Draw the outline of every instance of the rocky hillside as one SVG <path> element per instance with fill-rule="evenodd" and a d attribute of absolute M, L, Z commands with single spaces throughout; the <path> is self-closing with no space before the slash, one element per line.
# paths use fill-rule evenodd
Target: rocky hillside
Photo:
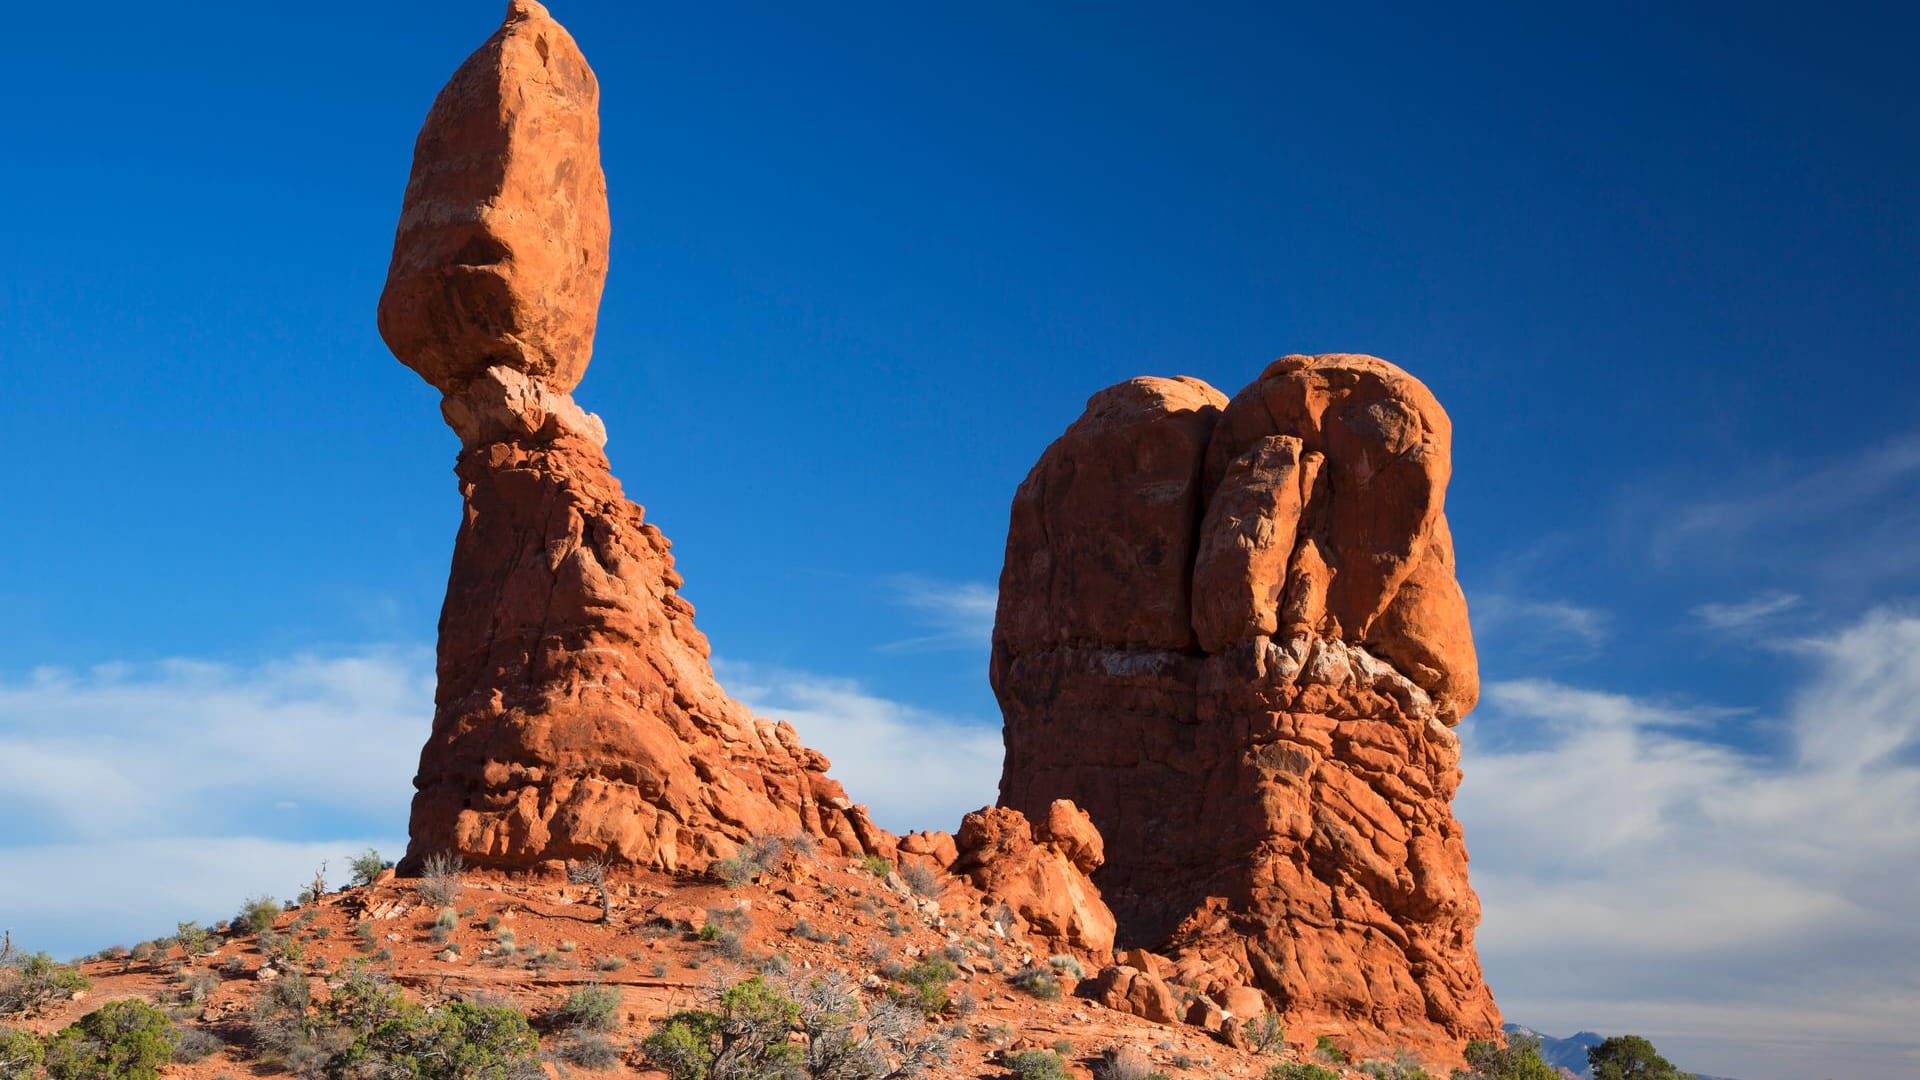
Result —
<path fill-rule="evenodd" d="M 1262 1076 L 1275 1066 L 1314 1058 L 1315 1047 L 1262 1021 L 1206 1008 L 1152 974 L 1161 959 L 1137 953 L 1106 976 L 1026 935 L 998 898 L 959 881 L 943 887 L 929 874 L 769 840 L 703 879 L 633 871 L 600 885 L 437 867 L 427 878 L 397 879 L 386 869 L 372 884 L 319 893 L 288 909 L 264 900 L 245 903 L 231 925 L 214 932 L 189 924 L 163 940 L 107 949 L 77 966 L 82 981 L 61 985 L 0 1023 L 48 1036 L 115 1001 L 152 1003 L 168 1026 L 163 1072 L 169 1079 L 301 1074 L 390 1075 L 419 1066 L 420 1038 L 377 1034 L 378 1023 L 401 1024 L 403 1003 L 439 1014 L 474 1004 L 527 1018 L 526 1030 L 488 1043 L 501 1071 L 427 1071 L 432 1076 L 584 1073 L 615 1076 L 669 1071 L 669 1059 L 646 1042 L 671 1015 L 714 1007 L 720 992 L 758 978 L 791 1000 L 836 987 L 856 1038 L 877 1039 L 894 1064 L 878 1072 L 812 1073 L 877 1080 L 911 1060 L 937 1075 L 986 1077 L 1052 1060 L 1071 1072 L 1106 1071 L 1109 1057 L 1126 1063 L 1132 1077 Z"/>

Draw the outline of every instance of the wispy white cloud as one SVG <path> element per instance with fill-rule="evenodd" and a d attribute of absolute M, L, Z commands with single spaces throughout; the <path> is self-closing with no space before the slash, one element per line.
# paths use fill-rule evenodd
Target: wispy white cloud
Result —
<path fill-rule="evenodd" d="M 989 645 L 996 612 L 997 590 L 991 586 L 970 582 L 943 582 L 913 575 L 901 575 L 888 580 L 895 602 L 913 613 L 915 622 L 925 633 L 883 645 L 882 651 L 910 651 L 944 649 L 963 649 L 985 651 Z"/>
<path fill-rule="evenodd" d="M 1709 602 L 1692 608 L 1690 613 L 1709 629 L 1725 632 L 1742 632 L 1761 626 L 1800 604 L 1802 598 L 1796 594 L 1769 591 L 1742 601 L 1729 603 Z"/>
<path fill-rule="evenodd" d="M 1003 754 L 999 727 L 930 712 L 873 694 L 854 681 L 722 660 L 715 665 L 730 693 L 761 715 L 793 723 L 804 743 L 823 752 L 832 760 L 831 775 L 843 783 L 853 800 L 866 804 L 879 825 L 897 832 L 925 829 L 955 830 L 964 813 L 995 802 Z"/>
<path fill-rule="evenodd" d="M 1912 542 L 1920 530 L 1920 433 L 1913 433 L 1844 455 L 1819 459 L 1796 454 L 1757 461 L 1736 475 L 1681 474 L 1639 480 L 1623 505 L 1618 523 L 1635 550 L 1648 552 L 1657 563 L 1698 567 L 1720 577 L 1758 571 L 1775 578 L 1788 573 L 1825 604 L 1886 593 L 1890 585 L 1903 591 L 1920 579 L 1920 546 Z"/>
<path fill-rule="evenodd" d="M 1817 519 L 1870 502 L 1920 479 L 1920 435 L 1910 435 L 1834 460 L 1809 464 L 1804 458 L 1778 462 L 1762 476 L 1710 498 L 1692 500 L 1671 509 L 1656 540 L 1663 545 L 1676 545 L 1703 539 L 1716 541 L 1754 531 L 1775 523 Z"/>
<path fill-rule="evenodd" d="M 1476 591 L 1470 595 L 1470 611 L 1476 636 L 1509 642 L 1511 652 L 1533 654 L 1544 652 L 1571 652 L 1582 655 L 1594 655 L 1607 644 L 1612 632 L 1612 616 L 1604 611 L 1563 600 L 1527 598 L 1509 591 Z"/>
<path fill-rule="evenodd" d="M 338 876 L 345 856 L 372 843 L 395 855 L 404 836 L 413 767 L 432 715 L 432 665 L 427 650 L 402 648 L 331 657 L 302 656 L 246 666 L 177 659 L 153 664 L 105 664 L 83 670 L 44 669 L 0 685 L 0 862 L 0 921 L 26 946 L 68 954 L 153 935 L 181 920 L 222 918 L 247 893 L 292 896 L 323 860 L 331 860 Z"/>
<path fill-rule="evenodd" d="M 178 659 L 143 665 L 107 664 L 80 671 L 46 668 L 18 681 L 0 683 L 0 814 L 13 823 L 12 843 L 50 843 L 140 835 L 223 834 L 236 816 L 280 813 L 260 825 L 288 836 L 321 824 L 404 822 L 413 766 L 432 719 L 431 653 L 415 650 L 379 650 L 338 657 L 302 656 L 247 666 Z"/>
<path fill-rule="evenodd" d="M 1491 683 L 1482 711 L 1465 726 L 1467 778 L 1456 806 L 1474 854 L 1473 877 L 1485 905 L 1480 951 L 1496 994 L 1511 1017 L 1545 1030 L 1635 1031 L 1687 1050 L 1688 1066 L 1760 1080 L 1840 1073 L 1863 1080 L 1909 1076 L 1920 1066 L 1920 981 L 1910 959 L 1920 953 L 1920 873 L 1920 707 L 1920 617 L 1884 611 L 1783 654 L 1805 665 L 1803 683 L 1774 724 L 1783 738 L 1777 754 L 1738 750 L 1720 731 L 1738 712 L 1688 707 L 1540 681 Z"/>

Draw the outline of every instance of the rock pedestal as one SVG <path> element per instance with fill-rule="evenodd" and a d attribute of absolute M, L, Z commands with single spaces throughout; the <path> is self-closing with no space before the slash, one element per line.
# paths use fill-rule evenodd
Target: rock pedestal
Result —
<path fill-rule="evenodd" d="M 701 869 L 755 835 L 813 834 L 843 853 L 892 852 L 892 843 L 825 773 L 827 760 L 801 745 L 792 728 L 757 719 L 718 687 L 664 537 L 623 494 L 604 453 L 605 427 L 570 398 L 589 361 L 608 252 L 608 209 L 598 150 L 597 81 L 571 37 L 537 2 L 513 0 L 502 28 L 465 62 L 436 100 L 419 138 L 378 321 L 395 355 L 443 393 L 442 414 L 463 444 L 456 467 L 464 508 L 440 622 L 435 718 L 417 773 L 406 869 L 437 853 L 457 854 L 473 865 L 527 869 L 585 857 L 668 870 Z"/>

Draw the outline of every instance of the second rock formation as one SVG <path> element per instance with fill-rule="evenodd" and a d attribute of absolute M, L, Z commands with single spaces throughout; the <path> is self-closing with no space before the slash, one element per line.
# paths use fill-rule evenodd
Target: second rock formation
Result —
<path fill-rule="evenodd" d="M 1172 958 L 1169 979 L 1225 1001 L 1262 997 L 1300 1035 L 1330 1034 L 1351 1045 L 1455 1055 L 1465 1039 L 1495 1036 L 1500 1018 L 1478 968 L 1472 940 L 1479 913 L 1451 800 L 1460 777 L 1453 725 L 1475 704 L 1477 668 L 1443 508 L 1450 471 L 1448 418 L 1424 385 L 1392 365 L 1369 356 L 1286 356 L 1230 401 L 1197 379 L 1136 379 L 1102 391 L 1035 466 L 1014 499 L 993 644 L 992 679 L 1005 716 L 1007 755 L 1000 802 L 1037 819 L 1058 798 L 1084 806 L 1106 842 L 1106 863 L 1094 876 L 1118 921 L 1119 945 L 1152 947 Z"/>

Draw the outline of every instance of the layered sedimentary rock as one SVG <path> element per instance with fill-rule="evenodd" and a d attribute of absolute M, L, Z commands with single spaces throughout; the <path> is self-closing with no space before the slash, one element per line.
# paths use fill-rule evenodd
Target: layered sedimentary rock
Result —
<path fill-rule="evenodd" d="M 1465 1038 L 1494 1035 L 1499 1017 L 1473 952 L 1479 905 L 1467 879 L 1467 851 L 1449 805 L 1460 777 L 1454 725 L 1476 701 L 1476 663 L 1444 513 L 1451 425 L 1426 387 L 1390 364 L 1368 356 L 1283 357 L 1230 401 L 1196 379 L 1136 379 L 1102 391 L 1034 467 L 1014 499 L 993 644 L 992 678 L 1006 721 L 1001 804 L 1034 815 L 1062 797 L 1086 808 L 1106 842 L 1106 863 L 1094 876 L 1117 919 L 1120 946 L 1146 945 L 1170 958 L 1169 980 L 1246 1009 L 1251 996 L 1282 1013 L 1297 1038 L 1326 1033 L 1365 1047 L 1405 1046 L 1448 1057 Z"/>
<path fill-rule="evenodd" d="M 483 866 L 526 868 L 587 857 L 667 869 L 700 869 L 755 834 L 812 833 L 843 852 L 891 852 L 892 843 L 825 773 L 826 759 L 802 746 L 791 727 L 757 719 L 718 687 L 664 536 L 625 498 L 604 454 L 605 427 L 570 398 L 588 363 L 608 251 L 608 209 L 598 155 L 597 80 L 568 33 L 535 2 L 514 0 L 501 29 L 465 62 L 435 101 L 417 144 L 378 324 L 394 354 L 443 393 L 442 413 L 463 444 L 456 468 L 464 508 L 440 624 L 435 718 L 416 779 L 407 864 L 444 851 Z"/>

